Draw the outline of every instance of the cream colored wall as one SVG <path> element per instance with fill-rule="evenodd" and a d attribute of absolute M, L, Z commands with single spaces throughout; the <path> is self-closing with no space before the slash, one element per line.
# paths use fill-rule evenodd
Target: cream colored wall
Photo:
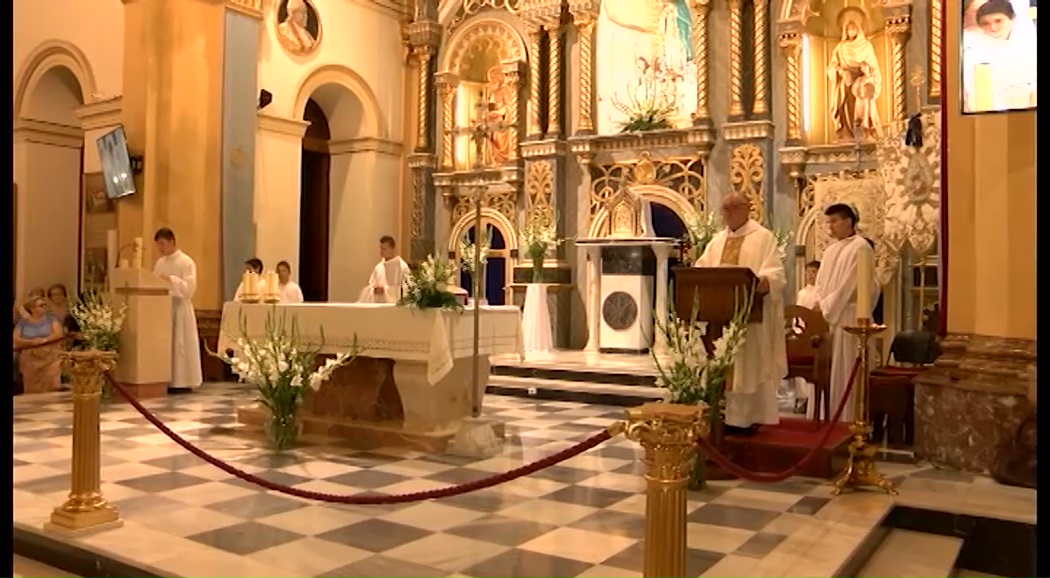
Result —
<path fill-rule="evenodd" d="M 377 259 L 376 249 L 380 235 L 393 235 L 406 247 L 399 202 L 403 173 L 401 138 L 403 134 L 405 63 L 399 23 L 394 17 L 361 4 L 342 0 L 312 0 L 321 18 L 322 34 L 320 47 L 312 54 L 294 58 L 281 47 L 275 35 L 275 10 L 266 15 L 260 48 L 259 85 L 273 94 L 273 101 L 262 113 L 270 118 L 260 122 L 257 135 L 256 168 L 256 247 L 260 258 L 267 263 L 283 260 L 299 263 L 299 209 L 301 157 L 298 138 L 273 127 L 283 121 L 301 120 L 306 100 L 313 97 L 328 116 L 332 137 L 329 298 L 333 301 L 355 301 Z"/>

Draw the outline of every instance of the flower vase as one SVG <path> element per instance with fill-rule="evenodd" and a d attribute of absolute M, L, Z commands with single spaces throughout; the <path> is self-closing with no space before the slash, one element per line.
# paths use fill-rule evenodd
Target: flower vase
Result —
<path fill-rule="evenodd" d="M 532 257 L 532 283 L 541 283 L 543 280 L 543 266 L 545 259 L 543 255 L 538 257 Z"/>
<path fill-rule="evenodd" d="M 267 437 L 273 445 L 276 450 L 280 451 L 285 450 L 294 445 L 301 435 L 303 429 L 303 425 L 294 413 L 289 415 L 271 415 L 269 419 L 264 423 L 264 430 Z"/>
<path fill-rule="evenodd" d="M 703 452 L 698 449 L 694 461 L 694 465 L 687 487 L 688 491 L 703 491 L 706 487 L 706 457 Z"/>

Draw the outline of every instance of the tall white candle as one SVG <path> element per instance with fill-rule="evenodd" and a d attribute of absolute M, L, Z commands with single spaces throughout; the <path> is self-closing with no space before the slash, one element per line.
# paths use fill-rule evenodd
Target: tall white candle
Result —
<path fill-rule="evenodd" d="M 249 272 L 249 283 L 247 291 L 250 295 L 257 296 L 259 295 L 259 275 L 254 272 Z"/>
<path fill-rule="evenodd" d="M 143 265 L 143 239 L 140 237 L 134 237 L 133 244 L 132 267 L 137 269 L 141 269 Z"/>
<path fill-rule="evenodd" d="M 106 234 L 107 270 L 111 271 L 115 268 L 118 262 L 118 237 L 116 229 L 109 229 Z"/>
<path fill-rule="evenodd" d="M 250 273 L 247 271 L 245 271 L 242 276 L 241 287 L 241 298 L 243 299 L 244 295 L 250 292 Z"/>
<path fill-rule="evenodd" d="M 856 296 L 856 310 L 858 320 L 870 320 L 872 312 L 872 285 L 874 254 L 869 245 L 865 243 L 864 247 L 857 253 Z"/>

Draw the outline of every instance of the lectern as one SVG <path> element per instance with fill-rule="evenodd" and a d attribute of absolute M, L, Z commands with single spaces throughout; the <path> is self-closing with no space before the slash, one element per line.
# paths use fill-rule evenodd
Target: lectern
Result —
<path fill-rule="evenodd" d="M 150 271 L 140 268 L 123 267 L 111 270 L 110 287 L 118 301 L 125 300 L 128 308 L 120 340 L 120 350 L 115 376 L 136 398 L 158 397 L 166 395 L 171 381 L 173 314 L 169 284 Z"/>
<path fill-rule="evenodd" d="M 712 341 L 721 335 L 723 329 L 735 316 L 739 301 L 742 297 L 750 295 L 753 300 L 748 323 L 761 323 L 763 316 L 763 299 L 753 291 L 759 280 L 750 269 L 745 267 L 675 267 L 672 271 L 674 278 L 674 307 L 679 318 L 688 320 L 692 317 L 694 304 L 697 308 L 696 320 L 708 323 L 708 335 Z"/>

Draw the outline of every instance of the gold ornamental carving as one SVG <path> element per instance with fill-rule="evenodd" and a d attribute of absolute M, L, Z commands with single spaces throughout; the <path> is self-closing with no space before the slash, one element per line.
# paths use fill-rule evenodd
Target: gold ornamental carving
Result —
<path fill-rule="evenodd" d="M 506 103 L 507 108 L 506 119 L 508 142 L 507 161 L 516 161 L 519 156 L 519 130 L 520 125 L 519 112 L 519 106 L 521 90 L 521 61 L 502 62 L 502 69 L 507 86 L 511 94 L 511 98 Z"/>
<path fill-rule="evenodd" d="M 561 111 L 562 42 L 562 29 L 556 25 L 547 28 L 549 43 L 548 82 L 548 115 L 547 138 L 556 138 L 562 135 Z"/>
<path fill-rule="evenodd" d="M 454 118 L 456 91 L 459 81 L 457 76 L 451 73 L 440 73 L 435 79 L 441 101 L 442 117 L 442 128 L 441 165 L 444 170 L 452 170 L 454 166 L 454 143 L 455 133 Z"/>
<path fill-rule="evenodd" d="M 227 8 L 258 20 L 262 20 L 264 16 L 262 6 L 262 0 L 226 0 L 226 4 Z"/>
<path fill-rule="evenodd" d="M 434 50 L 429 46 L 419 46 L 412 49 L 418 64 L 417 90 L 418 98 L 418 107 L 417 116 L 418 117 L 416 147 L 419 151 L 429 148 L 428 127 L 429 94 L 428 87 L 430 75 L 429 71 L 430 63 Z"/>
<path fill-rule="evenodd" d="M 940 99 L 942 52 L 941 48 L 943 31 L 942 10 L 942 0 L 929 0 L 929 60 L 929 99 L 934 100 Z"/>
<path fill-rule="evenodd" d="M 761 0 L 753 2 L 753 21 L 754 69 L 753 73 L 754 83 L 753 96 L 754 94 L 753 114 L 757 116 L 764 116 L 768 113 L 767 96 L 767 84 L 768 80 L 767 65 L 768 31 L 768 14 L 769 4 Z"/>
<path fill-rule="evenodd" d="M 595 124 L 593 108 L 594 95 L 593 90 L 593 68 L 595 21 L 592 13 L 587 12 L 575 15 L 574 19 L 578 33 L 579 45 L 579 97 L 578 108 L 579 114 L 575 134 L 588 134 L 593 132 Z"/>
<path fill-rule="evenodd" d="M 526 169 L 525 190 L 529 202 L 528 219 L 534 219 L 544 216 L 549 216 L 553 214 L 554 171 L 552 162 L 548 160 L 530 161 Z"/>
<path fill-rule="evenodd" d="M 762 149 L 753 143 L 746 143 L 737 146 L 733 149 L 730 161 L 729 174 L 730 185 L 733 192 L 739 194 L 748 199 L 751 208 L 750 217 L 757 222 L 764 222 L 766 210 L 763 189 L 765 178 L 765 161 Z"/>
<path fill-rule="evenodd" d="M 893 120 L 900 120 L 906 118 L 907 102 L 905 83 L 905 52 L 907 37 L 910 30 L 910 18 L 906 16 L 889 18 L 885 20 L 887 32 L 890 36 L 892 85 L 893 89 Z M 918 107 L 922 103 L 917 103 Z"/>
<path fill-rule="evenodd" d="M 485 17 L 480 17 L 473 20 L 465 27 L 455 32 L 448 40 L 449 51 L 443 60 L 444 70 L 455 73 L 461 78 L 468 78 L 476 55 L 482 54 L 493 57 L 499 62 L 526 61 L 526 48 L 518 32 L 503 21 Z M 529 49 L 529 62 L 533 60 L 532 55 L 539 53 Z"/>
<path fill-rule="evenodd" d="M 742 0 L 729 0 L 729 16 L 730 54 L 729 81 L 730 102 L 729 117 L 739 117 L 743 115 L 742 98 L 742 15 Z"/>
<path fill-rule="evenodd" d="M 469 18 L 485 10 L 489 10 L 504 11 L 513 14 L 517 14 L 522 0 L 464 0 L 450 27 L 452 29 L 456 28 Z"/>
<path fill-rule="evenodd" d="M 638 160 L 629 162 L 619 162 L 602 165 L 588 164 L 585 168 L 589 170 L 591 179 L 590 218 L 592 222 L 600 209 L 619 191 L 632 185 L 657 185 L 671 190 L 676 193 L 699 213 L 706 211 L 706 158 L 701 156 L 679 158 L 653 159 L 648 152 L 643 152 Z"/>
<path fill-rule="evenodd" d="M 802 139 L 801 128 L 801 65 L 800 61 L 801 51 L 801 36 L 797 33 L 787 33 L 780 36 L 780 46 L 784 53 L 787 61 L 786 74 L 787 93 L 786 114 L 787 125 L 786 130 L 786 139 L 790 142 L 797 142 Z"/>
<path fill-rule="evenodd" d="M 423 170 L 414 170 L 412 173 L 412 190 L 413 200 L 411 210 L 411 238 L 416 239 L 423 238 L 425 225 L 425 183 Z"/>
<path fill-rule="evenodd" d="M 700 122 L 708 120 L 710 116 L 708 101 L 708 84 L 709 80 L 708 59 L 708 18 L 710 11 L 710 0 L 695 0 L 693 4 L 695 11 L 695 25 L 693 29 L 692 40 L 694 52 L 694 60 L 697 72 L 696 77 L 696 109 L 694 120 Z"/>
<path fill-rule="evenodd" d="M 481 204 L 482 208 L 491 209 L 499 213 L 509 221 L 513 223 L 517 218 L 516 201 L 516 194 L 514 188 L 490 187 L 483 195 Z M 452 197 L 453 208 L 452 206 L 450 224 L 454 225 L 465 216 L 474 211 L 474 203 L 472 194 L 462 194 Z"/>
<path fill-rule="evenodd" d="M 526 24 L 526 32 L 529 43 L 529 81 L 528 134 L 531 139 L 539 139 L 542 135 L 542 129 L 540 117 L 540 110 L 542 87 L 541 79 L 540 58 L 543 31 L 540 26 Z"/>

